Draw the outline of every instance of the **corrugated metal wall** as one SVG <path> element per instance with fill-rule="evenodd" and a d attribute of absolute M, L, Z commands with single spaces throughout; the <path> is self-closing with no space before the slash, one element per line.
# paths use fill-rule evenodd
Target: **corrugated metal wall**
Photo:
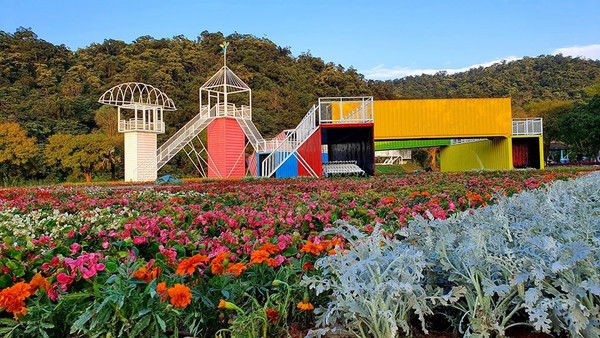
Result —
<path fill-rule="evenodd" d="M 487 169 L 498 170 L 508 170 L 513 169 L 512 160 L 512 146 L 510 138 L 494 138 L 494 139 L 454 145 L 441 148 L 440 157 L 441 171 L 446 172 L 472 170 L 483 170 Z"/>
<path fill-rule="evenodd" d="M 470 99 L 430 99 L 408 100 L 374 100 L 375 140 L 450 138 L 510 137 L 512 124 L 511 102 L 510 98 Z"/>
<path fill-rule="evenodd" d="M 531 168 L 544 169 L 543 140 L 541 136 L 533 136 L 529 137 L 525 136 L 512 137 L 512 154 L 514 168 Z"/>
<path fill-rule="evenodd" d="M 312 169 L 319 177 L 322 176 L 322 164 L 321 141 L 321 132 L 322 128 L 320 126 L 318 130 L 313 133 L 304 143 L 298 150 L 298 154 L 305 160 Z M 310 176 L 310 174 L 306 168 L 298 162 L 298 170 L 297 172 L 299 176 Z"/>
<path fill-rule="evenodd" d="M 207 148 L 209 156 L 208 175 L 209 178 L 240 178 L 245 176 L 245 135 L 236 120 L 232 118 L 218 118 L 211 122 L 207 129 L 208 137 L 208 144 Z"/>
<path fill-rule="evenodd" d="M 157 134 L 153 133 L 135 132 L 128 132 L 124 134 L 124 149 L 125 181 L 140 182 L 154 181 L 157 177 Z"/>
<path fill-rule="evenodd" d="M 298 172 L 299 166 L 298 159 L 294 156 L 292 156 L 284 162 L 276 172 L 275 175 L 276 178 L 281 178 L 296 177 L 298 176 Z"/>

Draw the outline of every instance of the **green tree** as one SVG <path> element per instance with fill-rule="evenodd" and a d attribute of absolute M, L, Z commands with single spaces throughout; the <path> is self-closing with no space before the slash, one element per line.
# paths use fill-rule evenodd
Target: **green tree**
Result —
<path fill-rule="evenodd" d="M 562 116 L 560 120 L 561 126 L 561 139 L 571 146 L 575 150 L 578 161 L 582 156 L 597 157 L 600 150 L 600 95 L 596 95 L 590 101 L 576 105 L 572 110 Z"/>
<path fill-rule="evenodd" d="M 38 151 L 34 138 L 27 137 L 27 133 L 19 124 L 11 122 L 0 123 L 0 178 L 4 184 L 8 184 L 10 179 L 18 176 L 25 171 L 25 167 L 27 163 L 34 159 Z"/>
<path fill-rule="evenodd" d="M 94 171 L 102 168 L 103 164 L 106 160 L 114 151 L 114 147 L 111 141 L 103 133 L 96 133 L 80 135 L 56 134 L 50 137 L 45 152 L 48 165 L 56 167 L 66 172 L 73 173 L 81 173 L 85 178 L 86 182 L 91 182 Z"/>
<path fill-rule="evenodd" d="M 574 105 L 573 101 L 565 101 L 547 100 L 545 101 L 540 101 L 529 104 L 525 109 L 525 117 L 539 117 L 543 118 L 544 153 L 549 155 L 549 147 L 551 142 L 556 142 L 561 141 L 562 130 L 562 125 L 561 120 L 564 115 L 570 112 Z"/>

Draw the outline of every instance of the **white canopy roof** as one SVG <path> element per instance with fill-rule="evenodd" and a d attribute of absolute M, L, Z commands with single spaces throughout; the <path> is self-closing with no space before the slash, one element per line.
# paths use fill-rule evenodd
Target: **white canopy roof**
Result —
<path fill-rule="evenodd" d="M 250 87 L 243 82 L 233 71 L 226 66 L 223 66 L 220 70 L 211 77 L 205 84 L 201 86 L 201 90 L 215 91 L 221 93 L 237 93 L 241 92 L 250 91 Z"/>
<path fill-rule="evenodd" d="M 128 82 L 115 86 L 108 90 L 99 98 L 98 102 L 104 104 L 116 106 L 141 105 L 154 106 L 158 106 L 162 107 L 164 111 L 173 111 L 177 110 L 174 103 L 167 95 L 151 85 L 137 82 Z"/>

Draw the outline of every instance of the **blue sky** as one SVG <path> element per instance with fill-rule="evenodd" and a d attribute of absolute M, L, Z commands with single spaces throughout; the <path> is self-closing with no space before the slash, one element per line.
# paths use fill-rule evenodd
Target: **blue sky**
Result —
<path fill-rule="evenodd" d="M 500 60 L 559 53 L 596 59 L 600 59 L 600 0 L 548 0 L 408 1 L 305 0 L 301 1 L 271 0 L 188 1 L 86 0 L 37 1 L 25 0 L 0 0 L 0 30 L 12 33 L 20 26 L 29 27 L 41 38 L 55 44 L 63 44 L 74 50 L 110 38 L 130 42 L 143 35 L 164 38 L 182 34 L 194 40 L 202 31 L 249 34 L 270 39 L 278 45 L 290 47 L 294 56 L 306 52 L 347 68 L 351 66 L 370 79 L 386 79 L 445 70 L 451 73 L 479 65 L 487 65 Z"/>

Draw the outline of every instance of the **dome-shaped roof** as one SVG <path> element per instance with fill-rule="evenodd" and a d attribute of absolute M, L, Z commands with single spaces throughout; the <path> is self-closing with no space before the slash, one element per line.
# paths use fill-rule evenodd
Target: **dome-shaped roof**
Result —
<path fill-rule="evenodd" d="M 174 103 L 167 95 L 151 85 L 137 82 L 130 82 L 117 85 L 108 90 L 99 98 L 98 102 L 104 104 L 116 106 L 121 106 L 125 105 L 138 104 L 154 106 L 161 106 L 166 111 L 173 111 L 177 110 Z"/>

